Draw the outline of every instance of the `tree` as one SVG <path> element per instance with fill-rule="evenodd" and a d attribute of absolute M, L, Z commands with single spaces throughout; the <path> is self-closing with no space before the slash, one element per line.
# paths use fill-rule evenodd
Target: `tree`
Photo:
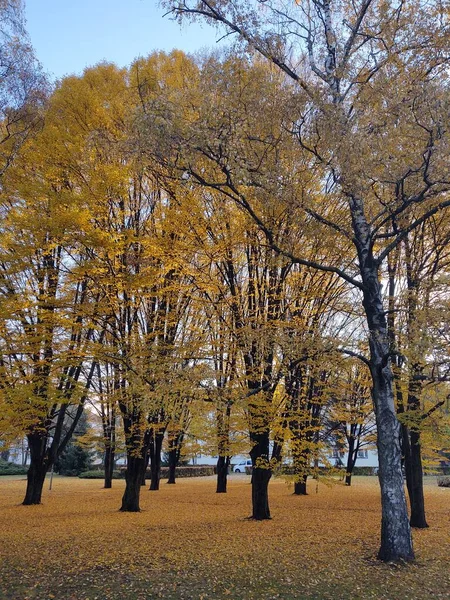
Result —
<path fill-rule="evenodd" d="M 421 433 L 427 425 L 426 420 L 445 403 L 445 393 L 438 394 L 435 403 L 426 402 L 427 388 L 442 385 L 448 379 L 446 363 L 439 331 L 442 320 L 442 306 L 437 306 L 440 296 L 445 294 L 442 277 L 448 267 L 448 215 L 440 214 L 430 219 L 408 234 L 389 262 L 388 269 L 390 293 L 389 321 L 391 345 L 395 353 L 394 372 L 398 410 L 402 428 L 402 444 L 408 493 L 411 507 L 410 526 L 421 528 L 427 528 L 423 489 L 423 475 L 421 451 Z M 438 335 L 433 336 L 432 331 Z"/>
<path fill-rule="evenodd" d="M 361 293 L 368 331 L 369 357 L 365 359 L 372 375 L 372 393 L 377 423 L 382 515 L 380 560 L 412 560 L 414 556 L 402 483 L 399 429 L 393 396 L 391 359 L 380 278 L 380 266 L 409 233 L 432 215 L 448 206 L 449 179 L 445 167 L 448 156 L 448 136 L 441 125 L 448 117 L 448 104 L 444 100 L 445 76 L 440 89 L 436 91 L 435 76 L 445 72 L 448 54 L 448 13 L 441 3 L 392 3 L 364 0 L 350 5 L 312 0 L 304 3 L 271 1 L 252 4 L 227 1 L 218 3 L 203 0 L 196 2 L 164 2 L 175 15 L 201 16 L 225 27 L 228 33 L 235 34 L 285 73 L 302 99 L 292 114 L 291 129 L 299 143 L 299 152 L 308 154 L 317 170 L 317 176 L 343 211 L 340 220 L 332 219 L 308 198 L 297 202 L 298 213 L 307 215 L 316 222 L 317 227 L 348 241 L 353 250 L 354 261 L 350 268 L 344 269 L 295 256 L 275 238 L 270 226 L 248 197 L 235 193 L 235 200 L 249 212 L 264 232 L 272 247 L 302 264 L 336 273 Z M 398 225 L 400 219 L 410 213 L 413 207 L 419 213 L 410 223 Z M 220 184 L 232 195 L 235 191 L 226 177 Z M 390 85 L 394 76 L 398 80 L 395 89 Z"/>
<path fill-rule="evenodd" d="M 24 27 L 23 4 L 21 0 L 1 0 L 0 5 L 0 177 L 13 161 L 23 144 L 42 124 L 43 109 L 48 91 L 48 86 L 39 64 L 36 60 Z"/>
<path fill-rule="evenodd" d="M 86 224 L 81 236 L 89 261 L 87 272 L 90 280 L 98 291 L 97 313 L 91 317 L 95 323 L 95 357 L 102 366 L 108 365 L 113 379 L 111 391 L 116 399 L 123 420 L 127 455 L 126 485 L 121 510 L 134 512 L 139 510 L 139 498 L 155 427 L 168 418 L 159 411 L 170 413 L 163 398 L 166 393 L 178 395 L 179 372 L 189 372 L 193 364 L 190 355 L 192 348 L 186 335 L 190 300 L 189 281 L 183 270 L 183 236 L 179 226 L 181 210 L 174 190 L 163 186 L 154 165 L 143 156 L 139 132 L 129 107 L 136 107 L 147 99 L 150 107 L 164 81 L 181 72 L 183 65 L 170 57 L 157 54 L 144 61 L 139 59 L 128 74 L 109 64 L 86 70 L 82 78 L 68 78 L 63 84 L 73 93 L 67 101 L 65 126 L 70 135 L 69 150 L 74 139 L 83 150 L 73 158 L 71 168 L 77 179 L 77 190 L 84 201 Z"/>
<path fill-rule="evenodd" d="M 270 462 L 270 429 L 273 413 L 272 406 L 273 394 L 279 379 L 276 352 L 277 325 L 281 315 L 281 299 L 283 287 L 290 269 L 289 263 L 277 257 L 272 251 L 262 247 L 256 229 L 243 220 L 238 227 L 232 224 L 233 215 L 220 199 L 208 198 L 211 218 L 215 223 L 210 223 L 208 229 L 215 248 L 215 284 L 217 292 L 228 305 L 231 318 L 228 323 L 239 353 L 240 363 L 239 379 L 241 383 L 248 419 L 252 464 L 252 517 L 258 521 L 270 518 L 268 495 L 268 486 L 272 470 Z M 220 361 L 220 354 L 215 358 Z M 221 309 L 221 303 L 216 308 Z"/>
<path fill-rule="evenodd" d="M 357 460 L 359 451 L 365 447 L 374 444 L 376 436 L 374 417 L 370 394 L 369 374 L 366 367 L 352 359 L 347 359 L 346 363 L 338 376 L 330 417 L 331 421 L 335 423 L 334 434 L 338 446 L 347 448 L 348 454 L 345 475 L 345 484 L 351 486 L 352 473 Z"/>
<path fill-rule="evenodd" d="M 55 464 L 55 469 L 60 475 L 73 476 L 77 476 L 84 471 L 89 469 L 91 460 L 90 455 L 89 448 L 86 448 L 84 444 L 80 438 L 88 433 L 88 419 L 84 411 L 73 433 L 73 435 L 65 448 L 58 458 Z M 72 420 L 72 416 L 69 412 L 66 416 L 67 423 L 66 428 L 70 428 Z"/>
<path fill-rule="evenodd" d="M 54 105 L 47 113 L 47 127 L 24 147 L 14 163 L 3 176 L 2 199 L 3 222 L 0 249 L 0 308 L 2 315 L 1 341 L 2 369 L 1 399 L 13 428 L 26 434 L 30 452 L 30 460 L 24 504 L 40 504 L 45 475 L 67 444 L 82 413 L 92 377 L 93 362 L 86 364 L 86 351 L 92 331 L 89 326 L 87 313 L 92 313 L 92 298 L 86 279 L 76 266 L 82 265 L 85 257 L 74 240 L 74 231 L 78 231 L 80 224 L 76 199 L 72 194 L 71 184 L 64 176 L 64 168 L 54 163 L 54 155 L 44 152 L 50 137 L 53 141 Z M 65 416 L 70 405 L 77 405 L 71 427 L 64 432 Z"/>

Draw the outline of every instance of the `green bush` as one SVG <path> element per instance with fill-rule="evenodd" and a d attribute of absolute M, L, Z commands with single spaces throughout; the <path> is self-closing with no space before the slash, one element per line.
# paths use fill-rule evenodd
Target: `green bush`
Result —
<path fill-rule="evenodd" d="M 88 479 L 104 479 L 104 471 L 100 470 L 89 470 L 83 472 L 78 475 L 79 478 Z M 118 479 L 123 478 L 123 475 L 121 471 L 113 471 L 112 479 Z"/>
<path fill-rule="evenodd" d="M 357 467 L 359 466 L 355 466 L 353 469 L 353 473 L 352 474 L 357 476 L 359 475 L 363 476 L 367 476 L 376 475 L 377 473 L 377 467 L 371 467 L 363 466 Z"/>
<path fill-rule="evenodd" d="M 7 462 L 0 460 L 0 476 L 5 475 L 22 475 L 27 474 L 28 468 L 23 466 L 12 463 Z"/>

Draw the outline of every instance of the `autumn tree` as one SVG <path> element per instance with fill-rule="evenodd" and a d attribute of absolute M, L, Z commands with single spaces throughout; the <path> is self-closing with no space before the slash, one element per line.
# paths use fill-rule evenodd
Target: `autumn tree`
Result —
<path fill-rule="evenodd" d="M 294 492 L 297 496 L 306 494 L 306 483 L 308 475 L 314 472 L 314 463 L 319 463 L 319 456 L 323 454 L 322 449 L 327 407 L 330 403 L 330 382 L 335 376 L 334 364 L 341 334 L 349 320 L 345 312 L 347 298 L 343 284 L 335 275 L 314 270 L 296 264 L 288 281 L 283 300 L 285 307 L 285 318 L 282 325 L 283 339 L 281 346 L 285 364 L 284 384 L 283 388 L 284 398 L 282 414 L 288 434 L 294 478 Z M 318 249 L 314 244 L 311 248 L 311 255 L 317 255 Z M 306 238 L 303 243 L 306 248 L 307 242 Z"/>
<path fill-rule="evenodd" d="M 71 200 L 70 185 L 60 182 L 61 173 L 39 160 L 43 139 L 39 136 L 4 177 L 2 205 L 4 217 L 1 242 L 1 294 L 0 301 L 2 314 L 1 351 L 2 384 L 1 389 L 3 415 L 17 430 L 27 434 L 30 453 L 30 465 L 24 504 L 40 504 L 45 474 L 66 446 L 81 416 L 92 376 L 93 362 L 88 357 L 88 346 L 92 331 L 90 317 L 93 310 L 93 299 L 84 275 L 73 265 L 72 257 L 77 256 L 80 262 L 84 260 L 72 237 L 79 223 L 74 204 Z M 75 405 L 70 427 L 65 430 L 66 415 L 69 405 Z M 63 197 L 67 202 L 63 208 L 59 203 Z"/>
<path fill-rule="evenodd" d="M 0 177 L 13 161 L 23 144 L 42 124 L 43 110 L 48 92 L 48 85 L 40 67 L 35 57 L 24 27 L 23 4 L 22 0 L 1 0 L 0 5 Z"/>
<path fill-rule="evenodd" d="M 440 333 L 442 321 L 442 298 L 445 294 L 444 274 L 448 268 L 448 232 L 448 214 L 439 214 L 425 222 L 408 234 L 390 259 L 388 267 L 390 308 L 388 321 L 390 328 L 390 337 L 394 354 L 394 377 L 399 416 L 402 427 L 402 443 L 408 492 L 411 508 L 410 522 L 413 527 L 423 528 L 428 526 L 425 515 L 421 450 L 421 433 L 427 426 L 426 420 L 445 403 L 445 392 L 435 395 L 426 393 L 429 388 L 442 386 L 448 380 L 447 363 Z M 426 396 L 435 398 L 435 402 L 425 401 Z"/>
<path fill-rule="evenodd" d="M 225 28 L 229 34 L 235 34 L 282 71 L 298 92 L 299 101 L 291 116 L 291 129 L 299 144 L 299 153 L 308 153 L 317 171 L 317 176 L 336 197 L 336 205 L 342 207 L 340 219 L 330 218 L 308 197 L 297 202 L 296 214 L 309 216 L 323 232 L 348 241 L 353 249 L 354 262 L 346 269 L 306 260 L 299 254 L 296 261 L 324 270 L 335 272 L 360 293 L 366 317 L 370 352 L 367 360 L 372 377 L 372 391 L 377 423 L 382 505 L 381 547 L 378 557 L 383 560 L 410 560 L 414 557 L 402 483 L 399 429 L 392 386 L 392 367 L 380 278 L 380 266 L 411 230 L 448 205 L 448 137 L 441 124 L 448 119 L 448 104 L 445 100 L 446 79 L 445 74 L 448 51 L 448 13 L 442 3 L 390 3 L 366 0 L 351 5 L 311 0 L 307 3 L 270 1 L 262 3 L 205 2 L 164 2 L 175 16 L 201 16 Z M 278 244 L 268 223 L 250 200 L 236 193 L 236 201 L 246 208 L 265 233 L 270 244 L 286 255 L 290 249 Z M 402 219 L 413 209 L 416 217 L 407 224 Z M 222 184 L 231 188 L 225 177 Z"/>
<path fill-rule="evenodd" d="M 239 355 L 233 322 L 233 315 L 227 300 L 219 289 L 215 293 L 211 288 L 206 293 L 206 304 L 204 309 L 206 314 L 208 331 L 208 339 L 211 350 L 211 360 L 213 367 L 212 380 L 209 390 L 209 397 L 214 407 L 215 415 L 215 429 L 216 445 L 214 453 L 218 456 L 216 468 L 217 474 L 217 480 L 216 493 L 227 493 L 227 477 L 232 455 L 232 434 L 231 427 L 233 406 L 237 403 L 241 389 L 239 382 Z"/>
<path fill-rule="evenodd" d="M 96 362 L 96 368 L 92 384 L 93 393 L 89 403 L 94 425 L 90 433 L 89 438 L 94 448 L 103 457 L 104 479 L 104 486 L 107 490 L 112 487 L 112 482 L 116 457 L 120 444 L 121 433 L 118 425 L 119 417 L 119 411 L 117 401 L 117 378 L 114 371 L 114 365 L 107 361 L 103 362 L 100 357 Z"/>
<path fill-rule="evenodd" d="M 97 291 L 94 338 L 96 361 L 111 373 L 112 381 L 110 388 L 122 414 L 127 452 L 126 487 L 122 502 L 122 511 L 138 511 L 140 489 L 143 479 L 152 437 L 153 418 L 164 400 L 163 409 L 168 414 L 165 392 L 175 394 L 173 376 L 182 366 L 185 373 L 192 365 L 189 358 L 190 348 L 182 334 L 181 322 L 189 305 L 188 280 L 184 276 L 178 246 L 180 212 L 172 191 L 162 186 L 157 173 L 141 151 L 139 132 L 134 123 L 134 114 L 130 107 L 136 107 L 157 93 L 165 76 L 171 77 L 171 58 L 156 54 L 145 62 L 139 60 L 130 74 L 111 65 L 102 65 L 86 71 L 82 77 L 67 78 L 62 86 L 71 93 L 65 97 L 65 130 L 69 138 L 62 153 L 69 153 L 77 143 L 81 151 L 71 154 L 70 168 L 77 183 L 77 191 L 83 206 L 83 226 L 77 238 L 87 254 L 86 275 Z"/>
<path fill-rule="evenodd" d="M 370 374 L 365 366 L 358 361 L 349 358 L 344 362 L 336 375 L 336 379 L 333 391 L 333 401 L 330 411 L 329 419 L 333 424 L 333 436 L 336 441 L 336 448 L 345 448 L 347 452 L 347 462 L 345 466 L 345 484 L 351 486 L 352 474 L 358 458 L 359 451 L 374 444 L 376 436 L 375 422 L 370 394 Z"/>

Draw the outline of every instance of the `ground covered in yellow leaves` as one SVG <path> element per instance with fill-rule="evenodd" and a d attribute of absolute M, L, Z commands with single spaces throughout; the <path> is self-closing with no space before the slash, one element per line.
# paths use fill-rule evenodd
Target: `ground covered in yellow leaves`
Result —
<path fill-rule="evenodd" d="M 279 599 L 358 599 L 421 600 L 450 598 L 450 489 L 438 488 L 434 477 L 427 480 L 426 495 L 429 529 L 413 532 L 417 560 L 413 565 L 399 566 L 381 564 L 375 559 L 379 541 L 380 508 L 377 478 L 357 478 L 351 488 L 312 483 L 307 497 L 295 497 L 290 486 L 278 478 L 270 483 L 271 521 L 257 522 L 245 520 L 250 511 L 250 484 L 247 476 L 232 476 L 227 494 L 216 495 L 213 478 L 180 480 L 173 486 L 162 484 L 159 493 L 142 489 L 142 513 L 118 513 L 124 482 L 115 480 L 113 490 L 103 490 L 101 480 L 54 479 L 52 491 L 45 490 L 42 506 L 27 507 L 20 505 L 25 487 L 25 481 L 0 479 L 0 599 L 43 599 L 71 600 L 224 599 L 260 600 Z"/>

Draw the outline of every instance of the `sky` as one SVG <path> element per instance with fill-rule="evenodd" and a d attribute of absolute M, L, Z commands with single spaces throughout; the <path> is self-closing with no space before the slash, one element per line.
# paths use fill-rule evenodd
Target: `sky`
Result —
<path fill-rule="evenodd" d="M 105 60 L 116 64 L 121 67 L 128 66 L 137 56 L 146 56 L 155 50 L 169 51 L 174 48 L 179 48 L 191 53 L 209 47 L 217 47 L 216 40 L 220 38 L 221 34 L 206 24 L 185 23 L 182 27 L 164 15 L 164 10 L 158 6 L 158 0 L 25 0 L 25 14 L 29 36 L 35 52 L 45 71 L 56 79 L 71 74 L 81 74 L 84 68 Z"/>

